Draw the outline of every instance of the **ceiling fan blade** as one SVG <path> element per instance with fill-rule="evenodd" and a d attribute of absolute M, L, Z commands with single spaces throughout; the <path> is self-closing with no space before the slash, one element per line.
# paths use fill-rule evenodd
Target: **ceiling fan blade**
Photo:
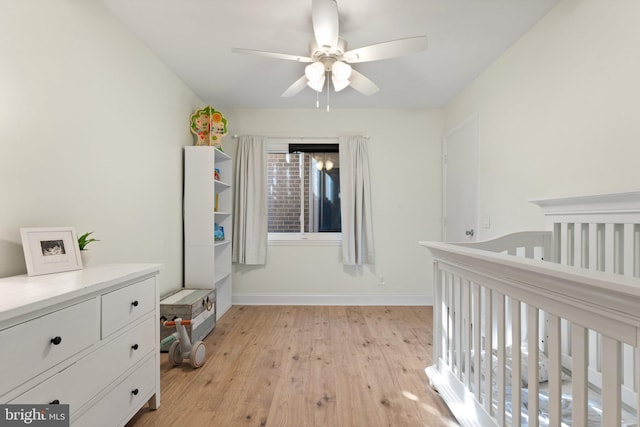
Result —
<path fill-rule="evenodd" d="M 290 97 L 295 95 L 304 89 L 307 85 L 307 80 L 306 76 L 303 75 L 302 77 L 297 80 L 286 90 L 282 93 L 281 97 Z"/>
<path fill-rule="evenodd" d="M 357 70 L 352 70 L 351 75 L 349 79 L 351 87 L 357 91 L 365 95 L 369 96 L 379 91 L 379 88 L 369 79 L 362 74 L 356 71 Z"/>
<path fill-rule="evenodd" d="M 356 49 L 345 52 L 341 59 L 348 63 L 358 63 L 378 60 L 392 58 L 418 52 L 428 48 L 427 36 L 419 36 L 408 38 L 385 42 Z"/>
<path fill-rule="evenodd" d="M 280 53 L 240 48 L 232 48 L 232 52 L 237 53 L 255 55 L 271 58 L 289 60 L 291 60 L 304 63 L 313 62 L 313 59 L 309 57 Z"/>
<path fill-rule="evenodd" d="M 330 49 L 338 47 L 339 20 L 337 4 L 336 0 L 312 0 L 312 20 L 315 38 L 318 47 Z"/>

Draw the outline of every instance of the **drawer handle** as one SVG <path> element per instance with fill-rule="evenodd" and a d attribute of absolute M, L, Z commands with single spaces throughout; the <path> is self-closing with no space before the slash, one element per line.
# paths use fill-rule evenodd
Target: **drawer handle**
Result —
<path fill-rule="evenodd" d="M 137 307 L 139 304 L 140 303 L 136 300 L 135 300 L 130 304 L 134 307 Z"/>
<path fill-rule="evenodd" d="M 133 390 L 132 391 L 131 393 L 135 396 L 138 395 L 139 391 L 137 388 Z"/>
<path fill-rule="evenodd" d="M 61 402 L 57 399 L 54 400 L 50 402 L 50 404 L 54 404 L 56 405 L 60 403 Z"/>
<path fill-rule="evenodd" d="M 62 342 L 62 338 L 59 336 L 55 336 L 57 337 L 52 338 L 50 342 L 54 345 L 58 345 Z"/>
<path fill-rule="evenodd" d="M 130 347 L 134 350 L 137 350 L 139 348 L 138 344 L 134 344 L 133 346 Z"/>

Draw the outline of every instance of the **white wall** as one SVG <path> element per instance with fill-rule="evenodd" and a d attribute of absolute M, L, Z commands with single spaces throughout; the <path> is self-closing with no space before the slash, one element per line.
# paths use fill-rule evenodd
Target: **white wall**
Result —
<path fill-rule="evenodd" d="M 334 136 L 346 134 L 364 134 L 370 136 L 368 143 L 372 180 L 376 257 L 376 266 L 362 268 L 346 267 L 341 264 L 341 251 L 339 246 L 269 246 L 267 266 L 235 266 L 233 280 L 235 302 L 292 302 L 348 304 L 363 303 L 392 303 L 399 302 L 416 304 L 430 302 L 432 294 L 431 267 L 428 251 L 416 243 L 420 240 L 439 240 L 441 236 L 441 141 L 443 118 L 441 110 L 333 110 L 329 113 L 322 109 L 303 110 L 226 110 L 230 125 L 230 133 L 278 136 Z M 226 150 L 232 154 L 235 149 L 234 140 L 225 141 Z M 378 286 L 379 275 L 384 276 L 386 286 Z"/>
<path fill-rule="evenodd" d="M 163 291 L 182 285 L 182 226 L 181 221 L 182 167 L 182 146 L 193 143 L 188 126 L 188 117 L 202 102 L 137 39 L 127 30 L 96 0 L 39 0 L 15 1 L 3 0 L 0 7 L 0 277 L 26 272 L 19 231 L 23 226 L 74 226 L 79 233 L 92 230 L 102 242 L 92 244 L 93 262 L 157 262 L 166 265 L 160 276 Z"/>
<path fill-rule="evenodd" d="M 633 0 L 619 0 L 612 2 L 589 0 L 564 0 L 472 84 L 447 106 L 445 113 L 446 129 L 450 129 L 474 112 L 479 112 L 480 134 L 480 210 L 491 217 L 491 230 L 480 230 L 487 237 L 527 228 L 538 228 L 544 226 L 539 209 L 528 203 L 529 198 L 638 189 L 640 185 L 640 103 L 638 97 L 640 93 L 640 2 Z"/>

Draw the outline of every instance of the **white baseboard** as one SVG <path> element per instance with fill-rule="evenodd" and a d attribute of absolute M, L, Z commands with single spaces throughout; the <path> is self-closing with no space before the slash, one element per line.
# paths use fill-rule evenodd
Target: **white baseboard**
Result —
<path fill-rule="evenodd" d="M 361 306 L 373 305 L 388 306 L 433 306 L 433 297 L 424 295 L 306 295 L 284 294 L 233 294 L 233 305 L 310 305 Z"/>

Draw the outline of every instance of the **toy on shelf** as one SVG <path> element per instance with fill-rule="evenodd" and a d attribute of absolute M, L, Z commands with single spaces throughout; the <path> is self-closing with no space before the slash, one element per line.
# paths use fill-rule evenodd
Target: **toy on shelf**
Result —
<path fill-rule="evenodd" d="M 190 127 L 191 131 L 196 137 L 196 146 L 213 146 L 223 152 L 222 139 L 227 133 L 227 119 L 223 116 L 221 112 L 217 111 L 211 106 L 207 106 L 195 111 L 190 118 Z"/>
<path fill-rule="evenodd" d="M 214 224 L 214 240 L 217 241 L 224 241 L 225 239 L 224 231 L 224 227 L 219 225 L 220 224 Z"/>
<path fill-rule="evenodd" d="M 169 321 L 163 316 L 161 319 L 162 325 L 166 327 L 176 327 L 176 332 L 160 341 L 162 347 L 171 343 L 168 353 L 168 360 L 174 366 L 179 366 L 183 361 L 183 359 L 188 358 L 192 367 L 197 368 L 201 367 L 204 363 L 206 352 L 206 348 L 203 341 L 197 341 L 192 344 L 187 333 L 185 326 L 191 324 L 191 320 L 183 320 L 179 318 Z"/>

